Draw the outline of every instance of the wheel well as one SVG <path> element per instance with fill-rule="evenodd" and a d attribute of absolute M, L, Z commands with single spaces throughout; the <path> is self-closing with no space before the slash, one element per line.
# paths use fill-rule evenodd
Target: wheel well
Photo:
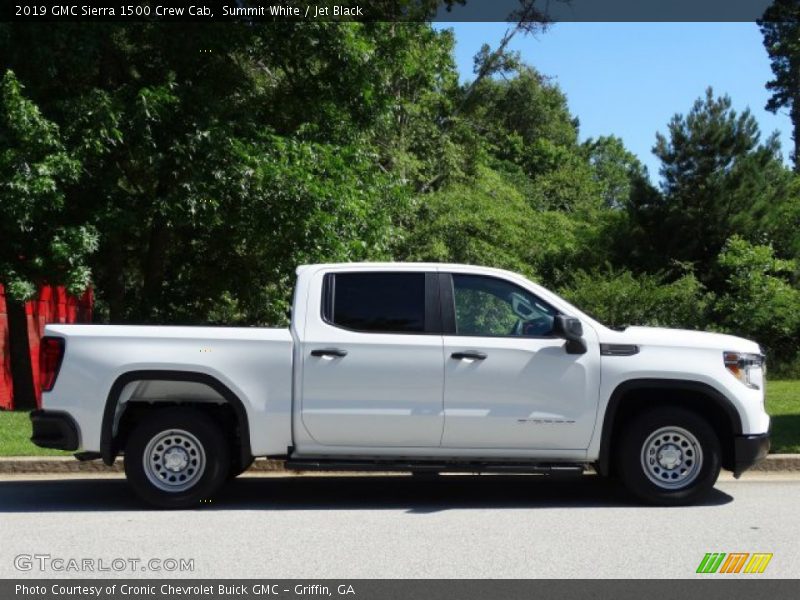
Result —
<path fill-rule="evenodd" d="M 137 371 L 124 374 L 117 379 L 109 392 L 103 417 L 101 436 L 101 454 L 105 463 L 110 465 L 124 447 L 131 432 L 142 419 L 163 408 L 179 406 L 188 407 L 208 414 L 222 429 L 231 444 L 232 456 L 237 457 L 243 465 L 251 459 L 251 451 L 247 413 L 241 400 L 226 386 L 212 376 L 200 373 L 169 371 Z M 117 416 L 117 411 L 123 392 L 131 384 L 137 387 L 124 404 L 121 415 Z M 157 394 L 149 386 L 156 383 Z"/>
<path fill-rule="evenodd" d="M 238 457 L 242 443 L 241 436 L 235 412 L 230 404 L 186 401 L 162 401 L 154 402 L 148 401 L 135 400 L 127 402 L 119 422 L 114 440 L 114 447 L 123 452 L 129 438 L 131 434 L 141 421 L 159 411 L 169 408 L 188 408 L 205 414 L 211 418 L 213 422 L 219 426 L 228 441 L 232 457 Z"/>
<path fill-rule="evenodd" d="M 613 394 L 607 410 L 607 418 L 603 426 L 603 434 L 599 462 L 599 471 L 604 474 L 614 474 L 614 464 L 613 457 L 622 432 L 624 432 L 628 423 L 643 413 L 656 407 L 677 407 L 694 412 L 704 418 L 712 427 L 718 436 L 722 451 L 722 466 L 730 471 L 733 467 L 734 437 L 741 429 L 735 410 L 731 404 L 711 388 L 705 389 L 699 386 L 684 387 L 679 385 L 636 385 L 623 387 Z"/>

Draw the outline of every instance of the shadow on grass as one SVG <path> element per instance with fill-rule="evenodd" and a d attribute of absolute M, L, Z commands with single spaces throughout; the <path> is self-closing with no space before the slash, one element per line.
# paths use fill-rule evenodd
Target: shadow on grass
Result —
<path fill-rule="evenodd" d="M 588 476 L 566 479 L 538 476 L 454 476 L 427 479 L 397 476 L 361 477 L 357 476 L 269 477 L 244 477 L 231 482 L 210 502 L 197 506 L 203 510 L 255 510 L 278 511 L 329 510 L 403 510 L 412 514 L 423 514 L 455 509 L 494 509 L 501 508 L 518 509 L 631 507 L 635 509 L 640 507 L 617 483 L 594 476 Z M 0 481 L 0 513 L 108 511 L 148 510 L 146 506 L 137 500 L 123 479 L 76 479 L 57 480 Z M 727 504 L 734 498 L 715 488 L 702 504 L 708 506 Z"/>
<path fill-rule="evenodd" d="M 771 444 L 772 452 L 776 452 L 783 453 L 800 451 L 800 414 L 771 415 L 771 423 L 772 427 L 771 436 Z"/>

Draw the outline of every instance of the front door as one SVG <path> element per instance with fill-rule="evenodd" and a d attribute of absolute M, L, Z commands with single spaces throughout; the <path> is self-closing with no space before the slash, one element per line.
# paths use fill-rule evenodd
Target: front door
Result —
<path fill-rule="evenodd" d="M 586 354 L 567 354 L 564 340 L 551 335 L 555 310 L 526 289 L 501 278 L 460 274 L 442 275 L 444 315 L 449 314 L 450 330 L 444 337 L 445 377 L 445 423 L 442 446 L 448 448 L 476 448 L 546 450 L 584 449 L 588 447 L 595 421 L 599 384 L 599 354 L 593 331 L 585 327 L 589 350 Z"/>

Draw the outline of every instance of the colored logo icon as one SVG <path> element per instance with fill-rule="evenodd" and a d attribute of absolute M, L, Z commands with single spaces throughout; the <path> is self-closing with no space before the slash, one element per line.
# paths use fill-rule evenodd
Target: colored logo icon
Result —
<path fill-rule="evenodd" d="M 697 568 L 696 573 L 710 574 L 714 573 L 721 574 L 737 574 L 741 573 L 750 574 L 759 574 L 764 572 L 773 556 L 771 553 L 706 553 Z"/>

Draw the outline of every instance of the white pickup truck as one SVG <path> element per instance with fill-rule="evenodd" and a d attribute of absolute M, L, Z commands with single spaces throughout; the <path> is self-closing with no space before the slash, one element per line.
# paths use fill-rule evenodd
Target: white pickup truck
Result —
<path fill-rule="evenodd" d="M 600 475 L 618 476 L 635 495 L 646 502 L 669 505 L 695 502 L 713 487 L 722 466 L 738 475 L 768 454 L 770 419 L 764 408 L 764 360 L 757 343 L 722 334 L 642 327 L 611 330 L 553 293 L 514 273 L 483 267 L 444 264 L 364 263 L 303 266 L 299 267 L 290 329 L 74 325 L 48 325 L 42 347 L 43 410 L 32 412 L 33 440 L 38 446 L 78 451 L 79 459 L 102 458 L 108 465 L 123 453 L 127 479 L 141 498 L 161 507 L 191 507 L 214 494 L 226 480 L 244 471 L 256 456 L 283 458 L 288 469 L 427 472 L 580 473 L 591 464 Z"/>

